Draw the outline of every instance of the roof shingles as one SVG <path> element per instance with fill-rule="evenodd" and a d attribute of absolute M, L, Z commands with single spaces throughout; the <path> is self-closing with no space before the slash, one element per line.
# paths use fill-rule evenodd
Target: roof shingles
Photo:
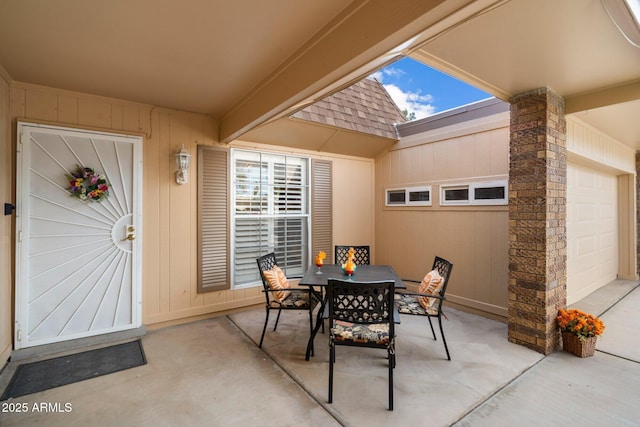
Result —
<path fill-rule="evenodd" d="M 318 123 L 393 139 L 399 139 L 394 124 L 407 121 L 380 82 L 374 79 L 366 78 L 351 86 L 321 100 L 292 115 L 292 117 Z"/>

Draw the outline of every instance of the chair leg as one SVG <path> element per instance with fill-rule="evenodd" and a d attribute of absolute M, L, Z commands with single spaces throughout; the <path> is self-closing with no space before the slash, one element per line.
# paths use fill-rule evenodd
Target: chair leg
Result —
<path fill-rule="evenodd" d="M 277 327 L 279 320 L 282 308 L 281 310 L 281 307 L 278 311 L 278 313 L 277 318 L 275 323 L 274 328 L 273 330 L 275 331 Z"/>
<path fill-rule="evenodd" d="M 431 317 L 429 316 L 427 316 L 428 322 L 429 322 L 433 337 L 434 340 L 437 340 L 433 326 L 431 321 Z"/>
<path fill-rule="evenodd" d="M 261 348 L 265 334 L 269 318 L 269 310 L 267 307 L 266 311 L 266 315 L 265 322 L 263 328 L 261 337 L 259 345 L 259 348 Z"/>
<path fill-rule="evenodd" d="M 438 319 L 440 331 L 445 348 L 446 353 L 449 361 L 451 360 L 448 348 L 443 330 L 442 321 L 441 317 L 439 316 L 438 315 Z"/>
<path fill-rule="evenodd" d="M 332 403 L 333 391 L 333 372 L 335 357 L 335 347 L 332 342 L 331 344 L 330 342 L 329 369 L 329 375 L 328 398 L 328 403 Z"/>
<path fill-rule="evenodd" d="M 320 316 L 322 324 L 322 332 L 324 335 L 325 331 L 324 319 Z M 324 299 L 324 288 L 321 288 L 321 297 L 323 301 Z M 322 308 L 322 304 L 319 304 L 320 308 Z"/>
<path fill-rule="evenodd" d="M 393 372 L 395 365 L 395 354 L 391 353 L 389 353 L 389 410 L 393 411 Z"/>
<path fill-rule="evenodd" d="M 310 338 L 313 334 L 313 314 L 312 310 L 309 310 L 310 331 Z M 314 356 L 314 350 L 312 346 L 311 351 L 311 356 Z"/>
<path fill-rule="evenodd" d="M 320 295 L 316 297 L 319 298 L 319 304 L 317 304 L 317 307 L 319 307 L 319 310 L 322 311 L 322 301 L 324 301 L 324 290 L 322 287 L 320 290 Z M 321 324 L 322 330 L 322 334 L 325 334 L 325 330 L 324 319 L 322 319 L 322 314 L 320 311 L 318 314 L 318 321 L 322 322 Z"/>
<path fill-rule="evenodd" d="M 394 369 L 396 364 L 395 359 L 395 354 L 388 352 L 388 354 L 387 358 L 389 361 L 389 363 L 392 363 L 392 366 Z"/>

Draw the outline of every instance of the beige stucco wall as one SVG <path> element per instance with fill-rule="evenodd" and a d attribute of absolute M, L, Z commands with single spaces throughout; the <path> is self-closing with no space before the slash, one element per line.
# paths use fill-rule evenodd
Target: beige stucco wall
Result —
<path fill-rule="evenodd" d="M 419 280 L 429 271 L 435 255 L 448 259 L 454 266 L 447 293 L 449 301 L 501 317 L 507 317 L 508 243 L 508 206 L 439 206 L 439 186 L 445 184 L 504 179 L 508 179 L 508 165 L 509 117 L 507 112 L 502 114 L 420 134 L 402 140 L 392 149 L 376 160 L 376 238 L 377 262 L 393 265 L 401 277 Z M 432 207 L 385 207 L 384 202 L 385 189 L 421 185 L 432 185 Z"/>
<path fill-rule="evenodd" d="M 12 261 L 13 241 L 12 237 L 13 215 L 5 216 L 3 211 L 0 217 L 0 368 L 1 370 L 11 353 L 12 345 Z M 2 68 L 0 66 L 0 203 L 13 203 L 13 183 L 12 164 L 15 157 L 12 147 L 10 119 L 10 80 Z"/>
<path fill-rule="evenodd" d="M 173 154 L 179 150 L 182 143 L 192 155 L 196 155 L 198 144 L 217 144 L 215 120 L 208 116 L 90 95 L 14 82 L 12 90 L 13 97 L 11 114 L 14 128 L 16 119 L 68 126 L 137 134 L 143 136 L 143 280 L 142 288 L 143 320 L 144 325 L 158 325 L 262 303 L 264 299 L 258 287 L 233 291 L 226 291 L 197 294 L 197 161 L 192 161 L 189 184 L 182 186 L 175 184 L 175 162 Z M 373 160 L 353 157 L 324 155 L 318 153 L 287 149 L 286 152 L 332 159 L 334 163 L 334 204 L 340 213 L 334 216 L 334 232 L 337 239 L 373 245 Z M 252 147 L 276 152 L 282 149 L 274 146 L 262 146 L 244 141 L 235 141 L 231 147 Z M 358 190 L 354 200 L 347 184 Z M 355 215 L 359 219 L 355 222 L 350 221 Z"/>

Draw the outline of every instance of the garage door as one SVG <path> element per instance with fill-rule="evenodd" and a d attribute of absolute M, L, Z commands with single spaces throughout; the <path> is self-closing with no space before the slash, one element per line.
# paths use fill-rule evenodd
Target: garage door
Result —
<path fill-rule="evenodd" d="M 617 177 L 607 172 L 576 164 L 569 163 L 568 168 L 567 199 L 567 303 L 572 304 L 616 278 L 618 271 L 618 204 Z"/>

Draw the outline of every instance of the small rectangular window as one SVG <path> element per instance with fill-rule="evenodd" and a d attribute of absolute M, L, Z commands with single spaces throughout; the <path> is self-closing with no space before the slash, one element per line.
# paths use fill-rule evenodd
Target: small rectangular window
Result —
<path fill-rule="evenodd" d="M 473 184 L 474 193 L 473 200 L 473 204 L 480 205 L 504 205 L 508 204 L 508 180 L 501 180 L 503 181 L 479 182 Z"/>
<path fill-rule="evenodd" d="M 400 189 L 398 190 L 387 190 L 387 194 L 386 203 L 388 205 L 402 205 L 406 204 L 406 193 L 405 189 Z"/>
<path fill-rule="evenodd" d="M 407 205 L 412 206 L 432 206 L 431 197 L 431 186 L 421 186 L 419 187 L 412 187 L 406 188 L 407 197 Z"/>
<path fill-rule="evenodd" d="M 385 206 L 431 206 L 431 186 L 422 186 L 420 187 L 413 187 L 394 189 L 387 189 L 385 197 Z"/>
<path fill-rule="evenodd" d="M 410 191 L 409 194 L 409 201 L 412 202 L 429 202 L 430 200 L 430 191 L 428 190 L 416 190 L 414 191 Z"/>
<path fill-rule="evenodd" d="M 482 187 L 480 188 L 474 188 L 474 199 L 477 200 L 505 199 L 505 187 Z"/>
<path fill-rule="evenodd" d="M 468 184 L 443 185 L 440 187 L 441 195 L 440 205 L 504 205 L 508 203 L 507 190 L 508 181 L 504 181 L 476 182 Z"/>
<path fill-rule="evenodd" d="M 469 196 L 469 190 L 470 186 L 467 184 L 459 184 L 455 185 L 444 185 L 440 186 L 440 205 L 446 206 L 448 205 L 452 206 L 459 205 L 467 205 L 470 203 Z"/>
<path fill-rule="evenodd" d="M 446 201 L 465 202 L 469 201 L 469 187 L 457 187 L 455 188 L 446 188 L 444 191 L 444 200 Z"/>

